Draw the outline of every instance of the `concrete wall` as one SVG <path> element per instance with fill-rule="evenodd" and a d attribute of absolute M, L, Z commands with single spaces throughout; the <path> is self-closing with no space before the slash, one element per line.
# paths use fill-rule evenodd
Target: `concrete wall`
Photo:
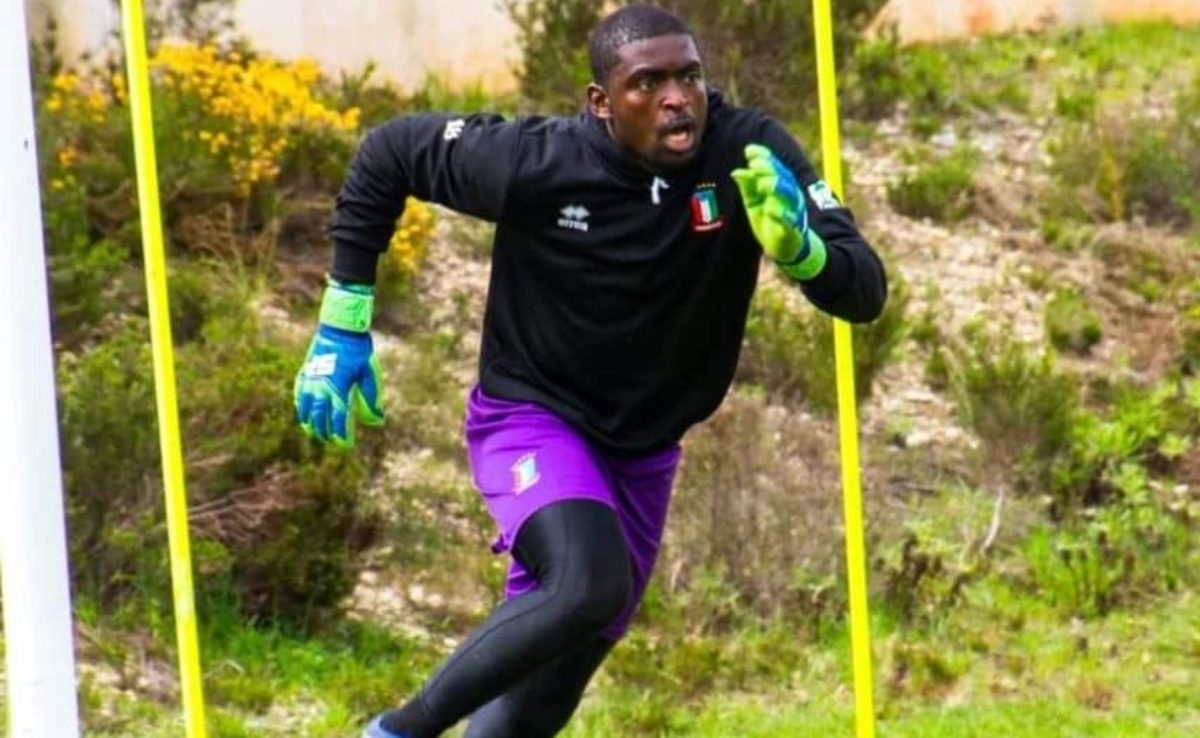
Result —
<path fill-rule="evenodd" d="M 514 43 L 515 30 L 497 6 L 497 0 L 237 0 L 235 15 L 238 27 L 262 49 L 287 58 L 310 55 L 328 69 L 360 70 L 371 59 L 378 63 L 381 74 L 407 87 L 419 84 L 429 70 L 455 84 L 479 81 L 503 90 L 513 85 L 512 69 L 519 56 Z M 1165 18 L 1183 22 L 1200 22 L 1200 0 L 890 0 L 876 24 L 894 23 L 904 41 L 933 40 L 1062 24 L 1079 25 L 1111 20 Z M 50 12 L 60 21 L 60 42 L 69 59 L 103 44 L 120 22 L 113 0 L 25 0 L 31 30 L 41 30 Z"/>
<path fill-rule="evenodd" d="M 903 41 L 927 41 L 1017 30 L 1028 30 L 1060 25 L 1086 25 L 1104 21 L 1164 19 L 1192 23 L 1200 22 L 1200 0 L 891 0 L 874 23 L 876 28 L 894 24 Z"/>
<path fill-rule="evenodd" d="M 360 69 L 369 61 L 375 60 L 384 74 L 406 85 L 418 84 L 431 70 L 454 85 L 479 81 L 493 87 L 512 87 L 512 69 L 518 57 L 513 41 L 514 29 L 493 0 L 290 0 L 239 0 L 236 14 L 238 27 L 264 49 L 285 57 L 311 56 L 328 69 Z"/>
<path fill-rule="evenodd" d="M 24 0 L 28 32 L 40 37 L 45 31 L 47 21 L 52 17 L 57 21 L 59 43 L 66 56 L 72 60 L 84 51 L 101 48 L 121 24 L 119 11 L 115 3 L 110 0 Z"/>
<path fill-rule="evenodd" d="M 405 86 L 417 86 L 431 70 L 453 84 L 467 84 L 478 81 L 497 88 L 512 88 L 514 81 L 512 70 L 519 57 L 514 41 L 515 29 L 492 0 L 239 0 L 234 11 L 237 28 L 252 39 L 258 48 L 286 58 L 313 57 L 326 69 L 361 70 L 370 60 L 378 63 L 380 74 Z M 121 22 L 113 0 L 24 0 L 32 33 L 40 32 L 51 13 L 58 21 L 61 47 L 68 58 L 77 58 L 81 52 L 101 46 Z"/>

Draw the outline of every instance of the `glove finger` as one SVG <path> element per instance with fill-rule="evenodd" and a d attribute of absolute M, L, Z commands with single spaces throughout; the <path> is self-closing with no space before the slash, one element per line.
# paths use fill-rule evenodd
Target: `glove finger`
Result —
<path fill-rule="evenodd" d="M 752 162 L 756 159 L 770 158 L 774 155 L 769 148 L 760 144 L 752 144 L 747 145 L 744 149 L 744 153 L 748 161 Z"/>
<path fill-rule="evenodd" d="M 329 440 L 330 434 L 330 426 L 331 404 L 329 396 L 321 396 L 314 399 L 312 406 L 310 418 L 310 424 L 313 436 L 323 442 Z"/>
<path fill-rule="evenodd" d="M 379 362 L 373 354 L 359 376 L 353 400 L 359 419 L 366 425 L 378 426 L 383 424 L 385 416 L 382 404 L 382 383 Z"/>
<path fill-rule="evenodd" d="M 335 401 L 332 407 L 331 418 L 331 433 L 330 437 L 335 447 L 342 449 L 351 449 L 354 445 L 354 424 L 349 405 Z M 351 390 L 352 399 L 358 394 L 357 390 Z"/>
<path fill-rule="evenodd" d="M 774 185 L 774 180 L 778 179 L 779 174 L 778 170 L 774 164 L 770 159 L 756 158 L 749 161 L 749 169 L 762 180 L 772 179 L 772 188 Z"/>
<path fill-rule="evenodd" d="M 743 200 L 748 207 L 753 207 L 759 205 L 765 197 L 758 189 L 758 180 L 756 175 L 752 171 L 745 169 L 738 169 L 731 172 L 731 176 L 735 182 Z"/>
<path fill-rule="evenodd" d="M 763 213 L 769 219 L 790 227 L 795 227 L 796 221 L 796 212 L 783 198 L 777 197 L 772 197 L 767 199 L 763 207 Z"/>
<path fill-rule="evenodd" d="M 294 384 L 293 393 L 294 406 L 297 420 L 301 425 L 306 423 L 311 412 L 312 396 L 307 387 L 307 383 L 302 376 L 298 376 Z"/>

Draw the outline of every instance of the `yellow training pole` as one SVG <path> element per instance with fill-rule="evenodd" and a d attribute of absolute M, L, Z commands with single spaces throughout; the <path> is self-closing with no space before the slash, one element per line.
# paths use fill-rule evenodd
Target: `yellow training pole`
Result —
<path fill-rule="evenodd" d="M 857 738 L 875 738 L 872 670 L 864 534 L 864 521 L 861 485 L 852 337 L 850 324 L 834 318 L 834 330 L 844 502 L 853 666 L 856 703 Z M 831 0 L 813 0 L 824 167 L 826 180 L 832 190 L 844 197 L 841 166 L 839 121 L 832 25 Z"/>
<path fill-rule="evenodd" d="M 154 365 L 159 432 L 162 461 L 183 703 L 188 738 L 204 738 L 206 734 L 188 530 L 188 518 L 177 404 L 173 353 L 160 206 L 142 0 L 122 0 L 123 26 L 138 183 L 138 191 Z"/>

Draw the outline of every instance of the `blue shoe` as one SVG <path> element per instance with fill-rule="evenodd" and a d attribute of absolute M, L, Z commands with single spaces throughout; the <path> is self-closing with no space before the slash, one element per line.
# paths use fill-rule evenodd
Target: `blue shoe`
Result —
<path fill-rule="evenodd" d="M 364 731 L 361 738 L 404 738 L 404 736 L 395 734 L 385 729 L 382 725 L 382 716 L 378 716 L 370 722 Z"/>

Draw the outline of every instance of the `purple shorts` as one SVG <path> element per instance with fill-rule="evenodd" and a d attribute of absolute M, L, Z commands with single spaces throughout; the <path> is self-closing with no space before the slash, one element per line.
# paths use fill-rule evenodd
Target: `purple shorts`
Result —
<path fill-rule="evenodd" d="M 632 560 L 634 591 L 627 609 L 602 632 L 613 641 L 623 636 L 642 598 L 660 548 L 674 475 L 680 456 L 679 446 L 644 457 L 611 457 L 598 450 L 576 430 L 545 407 L 535 403 L 488 397 L 477 385 L 469 395 L 465 425 L 469 457 L 476 485 L 501 534 L 492 548 L 496 553 L 510 551 L 523 523 L 538 510 L 562 500 L 583 499 L 600 502 L 615 511 Z M 509 599 L 536 589 L 538 583 L 515 558 L 511 561 L 505 593 Z"/>

